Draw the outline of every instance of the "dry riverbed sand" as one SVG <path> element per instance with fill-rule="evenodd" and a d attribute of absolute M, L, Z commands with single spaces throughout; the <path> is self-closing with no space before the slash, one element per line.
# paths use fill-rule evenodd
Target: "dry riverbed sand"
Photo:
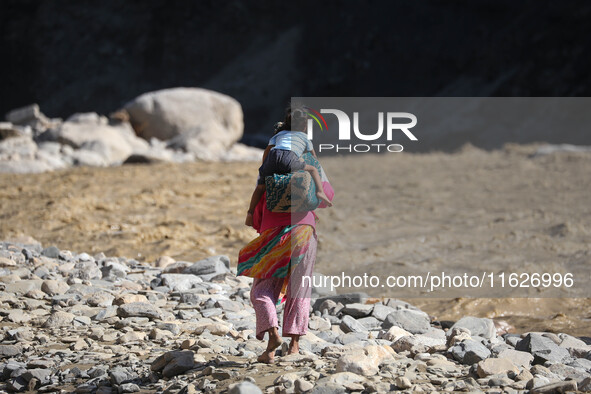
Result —
<path fill-rule="evenodd" d="M 530 270 L 538 265 L 558 272 L 565 263 L 573 264 L 580 276 L 591 261 L 591 207 L 589 203 L 591 154 L 560 153 L 534 157 L 537 146 L 508 145 L 503 150 L 487 152 L 469 146 L 456 153 L 368 155 L 320 158 L 337 193 L 334 208 L 319 211 L 319 252 L 316 270 L 325 274 L 374 274 L 382 278 L 408 268 L 444 270 L 451 266 L 457 269 L 503 269 L 522 264 Z M 177 260 L 194 261 L 213 255 L 226 254 L 235 266 L 238 250 L 257 235 L 255 231 L 242 225 L 247 206 L 255 181 L 258 163 L 200 163 L 132 165 L 109 168 L 75 168 L 41 174 L 0 174 L 0 240 L 31 235 L 45 246 L 57 245 L 60 249 L 127 257 L 152 264 L 159 256 L 168 255 Z M 470 315 L 506 320 L 520 333 L 529 330 L 562 332 L 587 336 L 591 327 L 591 301 L 587 298 L 541 298 L 534 293 L 525 299 L 500 298 L 511 294 L 494 294 L 484 298 L 430 298 L 423 294 L 410 291 L 406 296 L 383 289 L 356 289 L 377 297 L 394 295 L 404 298 L 439 319 L 455 320 Z"/>

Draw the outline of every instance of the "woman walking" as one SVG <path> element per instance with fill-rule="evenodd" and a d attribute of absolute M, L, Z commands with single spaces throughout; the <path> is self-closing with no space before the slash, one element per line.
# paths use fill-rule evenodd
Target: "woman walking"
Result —
<path fill-rule="evenodd" d="M 256 339 L 263 340 L 268 333 L 267 349 L 257 358 L 258 362 L 273 363 L 275 350 L 283 343 L 282 336 L 291 338 L 288 349 L 288 354 L 299 353 L 299 338 L 307 332 L 310 307 L 310 282 L 303 280 L 304 276 L 311 277 L 316 259 L 317 239 L 315 230 L 316 216 L 313 211 L 276 213 L 268 210 L 265 202 L 266 192 L 253 208 L 252 203 L 245 223 L 254 227 L 260 235 L 240 251 L 238 262 L 238 275 L 254 277 L 250 295 L 256 316 Z M 278 129 L 304 131 L 306 126 L 306 121 L 292 123 L 292 110 L 288 109 L 285 120 Z M 281 337 L 280 337 L 276 306 L 279 302 L 285 302 Z M 323 190 L 329 201 L 333 199 L 334 193 L 324 175 Z M 330 206 L 328 201 L 321 203 L 320 207 Z M 266 149 L 263 161 L 267 158 L 269 149 Z"/>

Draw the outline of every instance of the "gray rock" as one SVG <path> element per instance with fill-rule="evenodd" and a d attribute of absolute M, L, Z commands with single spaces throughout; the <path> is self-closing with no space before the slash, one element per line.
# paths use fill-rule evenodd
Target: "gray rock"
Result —
<path fill-rule="evenodd" d="M 396 309 L 380 304 L 374 304 L 374 307 L 372 312 L 372 316 L 381 321 L 384 321 L 390 313 L 394 312 Z"/>
<path fill-rule="evenodd" d="M 547 384 L 540 387 L 537 387 L 530 390 L 530 394 L 541 394 L 560 393 L 564 393 L 572 391 L 577 391 L 577 383 L 574 381 L 565 381 L 563 382 L 559 382 Z"/>
<path fill-rule="evenodd" d="M 32 380 L 31 379 L 35 378 L 36 379 L 43 384 L 47 383 L 52 373 L 52 371 L 48 369 L 43 369 L 37 368 L 39 369 L 31 369 L 27 370 L 24 374 L 20 375 L 28 382 Z"/>
<path fill-rule="evenodd" d="M 327 300 L 333 301 L 336 304 L 340 303 L 344 305 L 355 303 L 364 303 L 368 298 L 368 294 L 361 292 L 357 292 L 355 293 L 348 293 L 331 296 L 327 296 L 316 299 L 313 305 L 313 311 L 320 310 L 320 306 Z"/>
<path fill-rule="evenodd" d="M 525 338 L 518 342 L 515 348 L 518 350 L 531 353 L 534 357 L 534 364 L 542 364 L 547 361 L 554 362 L 562 362 L 569 359 L 570 355 L 567 349 L 560 347 L 550 339 L 539 334 L 535 333 L 530 333 Z"/>
<path fill-rule="evenodd" d="M 58 131 L 58 142 L 72 146 L 73 148 L 95 153 L 104 160 L 105 164 L 119 164 L 133 153 L 134 149 L 140 146 L 147 149 L 148 145 L 147 142 L 141 140 L 136 137 L 134 131 L 128 123 L 121 123 L 117 125 L 109 125 L 107 119 L 94 113 L 88 113 L 84 114 L 76 114 L 72 116 L 64 123 Z"/>
<path fill-rule="evenodd" d="M 29 322 L 33 317 L 29 314 L 20 309 L 16 309 L 9 312 L 8 317 L 7 315 L 8 320 L 9 320 L 17 324 L 20 324 Z"/>
<path fill-rule="evenodd" d="M 55 259 L 59 258 L 60 250 L 55 246 L 50 246 L 42 250 L 42 255 L 47 257 Z"/>
<path fill-rule="evenodd" d="M 473 340 L 465 340 L 455 345 L 451 348 L 449 350 L 454 359 L 465 365 L 471 365 L 479 362 L 491 356 L 490 350 L 480 343 Z"/>
<path fill-rule="evenodd" d="M 243 131 L 243 117 L 240 104 L 233 98 L 214 91 L 198 88 L 172 88 L 146 93 L 138 97 L 124 106 L 129 115 L 131 122 L 143 125 L 139 136 L 147 140 L 154 138 L 166 140 L 192 132 L 191 136 L 197 141 L 186 141 L 185 145 L 176 147 L 191 151 L 191 144 L 200 143 L 204 148 L 216 151 L 220 148 L 226 149 L 241 138 Z"/>
<path fill-rule="evenodd" d="M 119 385 L 126 383 L 131 382 L 139 378 L 138 374 L 129 368 L 123 367 L 118 366 L 110 370 L 109 373 L 110 380 L 112 384 Z"/>
<path fill-rule="evenodd" d="M 42 283 L 41 290 L 50 296 L 65 294 L 70 287 L 64 280 L 46 280 Z"/>
<path fill-rule="evenodd" d="M 370 316 L 362 318 L 356 320 L 369 330 L 379 330 L 382 324 L 383 323 L 374 317 Z"/>
<path fill-rule="evenodd" d="M 94 261 L 84 260 L 76 263 L 74 271 L 74 276 L 81 279 L 85 280 L 100 279 L 102 278 L 102 273 L 101 271 Z"/>
<path fill-rule="evenodd" d="M 28 159 L 30 160 L 35 158 L 35 155 L 38 149 L 37 146 L 30 136 L 19 136 L 1 140 L 0 141 L 0 155 L 15 156 L 20 159 Z"/>
<path fill-rule="evenodd" d="M 17 173 L 22 174 L 37 173 L 41 173 L 46 172 L 51 170 L 51 168 L 46 162 L 38 160 L 30 160 L 26 159 L 23 160 L 0 161 L 0 173 Z"/>
<path fill-rule="evenodd" d="M 130 270 L 126 265 L 116 262 L 111 261 L 106 263 L 101 269 L 101 273 L 104 280 L 115 281 L 119 279 L 125 278 L 127 274 Z"/>
<path fill-rule="evenodd" d="M 140 387 L 137 385 L 133 383 L 127 383 L 120 385 L 118 389 L 119 393 L 131 393 L 138 392 L 140 391 Z"/>
<path fill-rule="evenodd" d="M 183 373 L 191 369 L 195 366 L 194 359 L 194 353 L 191 351 L 170 351 L 158 357 L 151 365 L 151 370 L 155 372 L 160 372 L 161 370 L 163 376 L 169 378 Z"/>
<path fill-rule="evenodd" d="M 397 326 L 413 334 L 421 334 L 427 332 L 430 327 L 430 321 L 428 316 L 423 312 L 419 312 L 408 309 L 402 309 L 390 313 L 382 324 L 382 328 L 386 330 L 393 326 Z"/>
<path fill-rule="evenodd" d="M 490 339 L 496 337 L 496 330 L 492 319 L 484 318 L 480 318 L 469 316 L 467 316 L 462 318 L 458 321 L 451 327 L 450 331 L 454 328 L 458 327 L 465 328 L 469 330 L 472 336 L 479 336 L 483 338 Z"/>
<path fill-rule="evenodd" d="M 248 381 L 243 381 L 234 384 L 229 387 L 228 394 L 262 394 L 262 392 L 260 388 L 259 388 L 254 384 Z"/>
<path fill-rule="evenodd" d="M 19 345 L 10 345 L 0 344 L 0 357 L 4 358 L 8 358 L 13 357 L 20 355 L 23 351 L 22 347 Z"/>
<path fill-rule="evenodd" d="M 4 291 L 8 293 L 25 294 L 33 290 L 40 290 L 43 282 L 42 280 L 21 280 L 14 283 L 10 283 L 5 285 L 5 289 Z"/>
<path fill-rule="evenodd" d="M 351 316 L 347 315 L 345 315 L 342 320 L 340 324 L 340 328 L 344 333 L 357 332 L 361 332 L 363 333 L 368 332 L 368 329 Z"/>
<path fill-rule="evenodd" d="M 356 303 L 352 303 L 346 305 L 342 310 L 343 314 L 349 315 L 355 318 L 360 318 L 368 316 L 372 313 L 373 309 L 373 305 L 367 304 Z"/>
<path fill-rule="evenodd" d="M 327 331 L 331 329 L 331 324 L 327 319 L 317 316 L 312 316 L 310 317 L 308 325 L 309 329 L 316 331 Z"/>
<path fill-rule="evenodd" d="M 205 259 L 201 260 L 186 268 L 182 271 L 186 274 L 190 274 L 195 275 L 199 277 L 205 281 L 209 281 L 213 278 L 219 275 L 230 273 L 229 266 L 230 266 L 230 262 L 228 257 L 223 255 L 217 256 L 212 256 Z"/>
<path fill-rule="evenodd" d="M 62 311 L 55 311 L 45 322 L 43 327 L 50 328 L 56 328 L 61 327 L 70 326 L 75 316 L 74 314 Z"/>
<path fill-rule="evenodd" d="M 203 282 L 202 278 L 198 276 L 190 274 L 162 274 L 161 276 L 163 285 L 169 287 L 173 291 L 177 291 L 181 292 L 191 290 L 194 286 L 199 284 Z"/>
<path fill-rule="evenodd" d="M 314 387 L 308 394 L 344 394 L 349 391 L 343 386 L 329 381 L 325 381 L 323 382 L 318 382 Z"/>
<path fill-rule="evenodd" d="M 499 352 L 497 356 L 499 358 L 506 358 L 511 360 L 515 365 L 525 367 L 523 368 L 529 369 L 531 366 L 532 361 L 533 363 L 534 358 L 531 354 L 527 352 L 509 349 Z"/>
<path fill-rule="evenodd" d="M 578 369 L 571 366 L 569 366 L 559 363 L 557 363 L 552 365 L 548 368 L 551 372 L 565 379 L 574 380 L 579 384 L 583 382 L 583 380 L 589 376 L 589 373 L 585 370 Z"/>
<path fill-rule="evenodd" d="M 152 319 L 159 319 L 161 316 L 161 311 L 157 308 L 151 304 L 143 302 L 134 302 L 136 303 L 125 304 L 118 307 L 117 311 L 117 315 L 124 318 L 129 317 L 146 317 Z"/>

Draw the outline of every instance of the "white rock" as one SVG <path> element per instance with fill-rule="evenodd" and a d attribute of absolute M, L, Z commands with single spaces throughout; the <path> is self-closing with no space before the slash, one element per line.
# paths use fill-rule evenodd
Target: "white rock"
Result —
<path fill-rule="evenodd" d="M 218 160 L 227 155 L 227 150 L 242 137 L 243 129 L 243 116 L 241 106 L 235 99 L 217 92 L 199 88 L 185 88 L 181 87 L 146 93 L 126 104 L 125 108 L 130 116 L 130 120 L 141 137 L 148 140 L 154 137 L 163 140 L 175 139 L 168 144 L 174 148 L 195 153 L 199 159 Z"/>

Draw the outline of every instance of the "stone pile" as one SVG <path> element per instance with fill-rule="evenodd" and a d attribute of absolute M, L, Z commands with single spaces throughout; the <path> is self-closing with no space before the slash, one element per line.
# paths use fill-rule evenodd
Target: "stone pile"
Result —
<path fill-rule="evenodd" d="M 242 109 L 239 103 L 230 97 L 213 91 L 195 88 L 177 88 L 147 93 L 130 102 L 121 110 L 111 114 L 110 118 L 93 113 L 77 113 L 64 120 L 47 118 L 36 104 L 14 110 L 6 115 L 6 122 L 0 122 L 0 172 L 31 173 L 50 171 L 75 166 L 112 166 L 128 163 L 181 162 L 198 160 L 217 161 L 259 161 L 262 156 L 261 150 L 237 143 L 243 133 Z"/>
<path fill-rule="evenodd" d="M 188 393 L 205 392 L 253 393 L 436 392 L 542 393 L 591 390 L 591 347 L 584 341 L 569 335 L 538 332 L 498 335 L 492 320 L 467 316 L 454 323 L 439 322 L 410 304 L 396 299 L 373 300 L 363 293 L 336 295 L 322 289 L 314 289 L 308 335 L 302 336 L 300 354 L 287 355 L 285 343 L 277 352 L 275 365 L 255 362 L 267 343 L 255 339 L 255 317 L 249 298 L 251 279 L 237 276 L 227 256 L 215 256 L 196 262 L 175 261 L 163 256 L 153 264 L 142 263 L 132 259 L 75 253 L 52 246 L 45 248 L 33 240 L 0 243 L 0 391 L 21 392 L 133 393 L 138 392 Z"/>

